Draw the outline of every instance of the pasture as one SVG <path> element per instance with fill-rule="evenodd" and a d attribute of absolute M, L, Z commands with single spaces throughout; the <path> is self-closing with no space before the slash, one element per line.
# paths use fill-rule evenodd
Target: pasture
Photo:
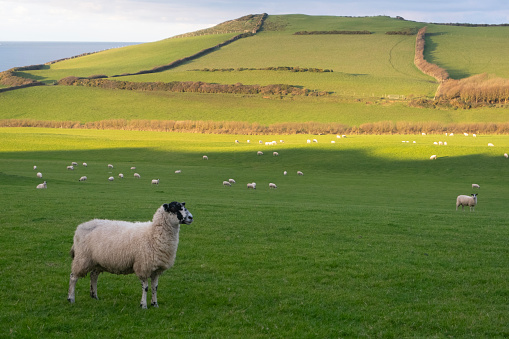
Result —
<path fill-rule="evenodd" d="M 509 273 L 507 200 L 509 160 L 502 155 L 509 150 L 508 136 L 447 137 L 443 135 L 389 136 L 350 136 L 338 139 L 330 135 L 251 136 L 22 128 L 0 128 L 0 222 L 2 233 L 0 240 L 0 337 L 278 337 L 507 337 L 509 333 L 507 277 Z M 176 264 L 159 279 L 159 308 L 139 309 L 141 286 L 135 276 L 100 275 L 98 289 L 99 301 L 89 298 L 89 278 L 78 280 L 75 305 L 66 302 L 71 259 L 68 255 L 76 225 L 93 218 L 148 221 L 161 203 L 183 200 L 196 219 L 192 225 L 182 225 Z M 480 184 L 478 205 L 474 212 L 455 211 L 455 196 L 472 193 L 471 183 Z M 259 145 L 258 140 L 285 140 L 275 146 Z M 238 182 L 231 187 L 223 187 L 222 182 L 232 177 Z M 80 164 L 74 172 L 65 169 L 73 160 Z M 34 189 L 44 179 L 49 184 L 46 190 Z M 246 183 L 256 181 L 257 190 L 247 190 Z M 278 184 L 277 190 L 269 190 L 269 181 Z M 432 145 L 439 140 L 448 142 L 447 146 Z M 161 180 L 158 186 L 149 184 L 152 178 Z M 142 176 L 135 180 L 131 166 Z M 35 164 L 44 177 L 36 178 Z M 430 154 L 437 154 L 438 160 L 429 161 Z M 317 143 L 306 144 L 306 139 L 317 139 Z M 83 174 L 89 178 L 84 182 L 77 181 Z"/>

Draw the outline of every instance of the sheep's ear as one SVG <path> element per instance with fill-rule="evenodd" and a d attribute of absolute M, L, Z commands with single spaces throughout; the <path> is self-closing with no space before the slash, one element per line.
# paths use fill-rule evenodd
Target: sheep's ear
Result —
<path fill-rule="evenodd" d="M 170 204 L 165 204 L 165 211 L 169 213 L 175 213 L 181 209 L 180 203 L 173 201 L 175 202 L 168 203 Z"/>
<path fill-rule="evenodd" d="M 163 204 L 163 207 L 166 212 L 170 212 L 170 208 L 169 204 Z"/>
<path fill-rule="evenodd" d="M 181 204 L 184 208 L 185 206 L 185 202 L 182 202 Z"/>

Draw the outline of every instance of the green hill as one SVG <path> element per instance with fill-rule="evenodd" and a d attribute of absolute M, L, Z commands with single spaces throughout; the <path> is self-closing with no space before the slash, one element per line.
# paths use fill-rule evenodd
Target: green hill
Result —
<path fill-rule="evenodd" d="M 16 76 L 51 84 L 69 76 L 99 78 L 122 82 L 121 88 L 131 87 L 123 82 L 147 83 L 160 82 L 166 83 L 185 82 L 207 93 L 189 94 L 156 90 L 146 87 L 141 90 L 120 92 L 106 89 L 46 87 L 30 88 L 2 93 L 3 100 L 10 106 L 0 109 L 0 119 L 11 119 L 70 120 L 82 122 L 118 118 L 131 119 L 244 121 L 266 124 L 277 122 L 335 122 L 351 125 L 388 120 L 413 122 L 433 120 L 444 123 L 473 122 L 469 117 L 476 116 L 475 121 L 494 122 L 507 120 L 504 106 L 478 109 L 483 114 L 462 114 L 446 109 L 446 115 L 434 108 L 409 108 L 410 101 L 432 99 L 440 85 L 436 80 L 424 74 L 414 65 L 415 41 L 415 31 L 427 25 L 425 59 L 446 69 L 452 79 L 459 79 L 482 73 L 509 78 L 509 45 L 505 43 L 509 30 L 508 26 L 471 27 L 421 23 L 383 16 L 371 17 L 349 17 L 290 15 L 249 15 L 208 29 L 156 42 L 115 49 L 46 65 L 40 70 L 17 70 Z M 259 87 L 281 84 L 309 90 L 312 97 L 290 95 L 280 92 L 264 94 L 253 90 L 235 94 L 217 93 L 215 86 L 240 84 Z M 75 108 L 53 110 L 64 101 Z M 323 34 L 294 34 L 303 32 Z M 96 86 L 91 81 L 85 86 Z M 135 100 L 136 106 L 128 105 Z M 274 99 L 262 104 L 265 99 Z"/>

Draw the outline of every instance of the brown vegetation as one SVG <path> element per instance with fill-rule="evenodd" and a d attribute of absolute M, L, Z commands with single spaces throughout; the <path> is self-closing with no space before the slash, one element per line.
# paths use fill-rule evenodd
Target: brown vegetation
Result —
<path fill-rule="evenodd" d="M 272 135 L 277 134 L 371 134 L 419 134 L 423 133 L 432 134 L 441 134 L 445 132 L 464 133 L 462 132 L 489 134 L 509 134 L 509 122 L 495 123 L 453 123 L 445 124 L 437 122 L 401 122 L 384 121 L 362 124 L 358 126 L 349 126 L 339 123 L 297 122 L 278 123 L 265 126 L 258 123 L 254 123 L 230 121 L 197 121 L 187 120 L 183 121 L 165 120 L 136 120 L 114 119 L 82 123 L 78 121 L 54 121 L 7 119 L 0 121 L 0 127 L 33 127 L 79 129 L 120 130 L 199 133 L 216 134 Z"/>
<path fill-rule="evenodd" d="M 455 100 L 473 106 L 480 104 L 507 104 L 509 99 L 509 79 L 499 78 L 487 75 L 486 73 L 485 73 L 458 80 L 450 79 L 442 83 L 437 92 L 436 97 L 437 100 Z"/>
<path fill-rule="evenodd" d="M 262 14 L 251 14 L 241 17 L 237 19 L 227 21 L 210 28 L 196 31 L 175 36 L 174 38 L 191 37 L 196 36 L 216 34 L 221 34 L 239 32 L 248 32 L 255 33 L 260 30 L 265 20 L 268 15 L 266 12 Z"/>
<path fill-rule="evenodd" d="M 416 41 L 415 54 L 414 63 L 419 70 L 424 73 L 435 78 L 437 81 L 442 82 L 449 78 L 449 75 L 446 70 L 434 64 L 428 62 L 424 59 L 425 37 L 426 27 L 424 27 L 419 30 L 417 34 Z"/>
<path fill-rule="evenodd" d="M 360 31 L 354 31 L 344 30 L 340 31 L 336 30 L 333 30 L 329 31 L 299 31 L 294 33 L 293 35 L 317 35 L 336 34 L 372 34 L 371 32 L 366 30 Z"/>
<path fill-rule="evenodd" d="M 317 73 L 330 72 L 334 71 L 330 69 L 310 68 L 299 67 L 283 66 L 279 66 L 277 67 L 251 68 L 220 68 L 222 69 L 214 68 L 193 69 L 189 71 L 191 71 L 218 72 L 216 71 L 222 72 L 243 71 L 250 70 L 248 71 L 262 70 L 279 71 L 302 72 L 313 72 Z"/>
<path fill-rule="evenodd" d="M 15 70 L 20 68 L 16 68 L 4 72 L 0 72 L 0 84 L 8 88 L 0 88 L 0 92 L 10 91 L 11 90 L 29 87 L 33 86 L 37 86 L 44 85 L 44 83 L 31 79 L 18 76 L 15 72 Z"/>

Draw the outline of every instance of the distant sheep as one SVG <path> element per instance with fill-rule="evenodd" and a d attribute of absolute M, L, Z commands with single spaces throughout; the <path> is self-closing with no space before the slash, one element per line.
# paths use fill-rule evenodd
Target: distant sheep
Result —
<path fill-rule="evenodd" d="M 238 144 L 239 144 L 239 140 L 235 140 L 235 143 Z"/>
<path fill-rule="evenodd" d="M 159 183 L 159 179 L 153 179 L 151 182 L 151 184 L 154 184 L 158 185 Z"/>
<path fill-rule="evenodd" d="M 476 184 L 472 184 L 472 188 L 478 188 L 479 190 L 480 186 L 481 185 Z"/>
<path fill-rule="evenodd" d="M 473 137 L 476 137 L 476 134 L 473 134 Z"/>
<path fill-rule="evenodd" d="M 269 183 L 269 189 L 277 189 L 277 185 L 273 183 Z"/>
<path fill-rule="evenodd" d="M 70 165 L 72 166 L 67 166 L 67 170 L 74 170 L 74 166 Z"/>
<path fill-rule="evenodd" d="M 223 181 L 223 186 L 231 186 L 231 183 L 228 181 Z"/>
<path fill-rule="evenodd" d="M 430 160 L 436 160 L 437 158 L 437 156 L 436 155 L 432 155 L 431 157 L 430 155 Z"/>
<path fill-rule="evenodd" d="M 140 178 L 140 174 L 136 173 L 134 173 L 134 178 Z"/>
<path fill-rule="evenodd" d="M 36 174 L 37 178 L 42 178 L 42 174 L 43 173 L 39 172 Z"/>
<path fill-rule="evenodd" d="M 37 168 L 37 166 L 35 164 L 33 167 L 33 170 L 36 170 Z"/>
<path fill-rule="evenodd" d="M 285 175 L 287 175 L 287 171 L 285 170 L 283 173 L 283 175 L 287 176 Z"/>
<path fill-rule="evenodd" d="M 112 176 L 111 176 L 107 179 L 110 181 L 114 181 L 114 177 Z"/>
<path fill-rule="evenodd" d="M 257 154 L 258 155 L 263 155 L 263 152 L 262 151 L 258 151 Z"/>
<path fill-rule="evenodd" d="M 303 175 L 303 172 L 301 171 L 297 171 L 297 174 L 301 176 Z"/>
<path fill-rule="evenodd" d="M 509 158 L 509 157 L 508 153 L 504 153 L 504 157 L 507 158 Z"/>
<path fill-rule="evenodd" d="M 79 181 L 86 181 L 87 179 L 87 177 L 85 176 L 81 176 L 83 177 L 80 177 Z"/>
<path fill-rule="evenodd" d="M 109 169 L 112 169 L 113 167 L 113 165 L 111 164 L 109 164 L 107 165 Z"/>
<path fill-rule="evenodd" d="M 43 183 L 37 185 L 36 188 L 39 189 L 45 189 L 47 188 L 47 184 L 45 180 Z"/>
<path fill-rule="evenodd" d="M 76 162 L 72 162 L 71 165 L 74 166 L 78 166 L 78 163 Z"/>
<path fill-rule="evenodd" d="M 121 173 L 119 173 L 118 177 L 120 178 L 124 178 L 124 175 Z"/>
<path fill-rule="evenodd" d="M 252 182 L 254 183 L 248 183 L 247 185 L 248 190 L 249 188 L 256 189 L 256 183 Z"/>
<path fill-rule="evenodd" d="M 203 157 L 203 160 L 208 160 L 208 156 L 207 155 L 203 155 L 202 159 Z"/>
<path fill-rule="evenodd" d="M 69 283 L 68 298 L 69 303 L 75 303 L 75 291 L 77 279 L 85 277 L 90 272 L 90 297 L 97 299 L 97 285 L 99 273 L 106 272 L 117 274 L 135 274 L 140 280 L 142 284 L 142 295 L 140 305 L 143 309 L 147 308 L 148 279 L 151 278 L 151 303 L 152 307 L 158 307 L 157 296 L 158 278 L 166 270 L 172 267 L 175 261 L 179 239 L 180 224 L 192 224 L 193 216 L 185 207 L 185 203 L 171 202 L 158 208 L 153 217 L 152 221 L 144 222 L 134 222 L 94 219 L 79 225 L 75 231 L 73 244 L 70 253 L 73 258 Z"/>
<path fill-rule="evenodd" d="M 470 207 L 470 211 L 474 211 L 475 207 L 477 203 L 477 193 L 474 193 L 470 195 L 472 196 L 464 195 L 460 195 L 457 197 L 456 204 L 456 210 L 458 210 L 458 207 L 461 206 L 463 211 L 465 206 L 469 206 Z"/>
<path fill-rule="evenodd" d="M 181 170 L 175 170 L 175 174 L 180 174 L 181 172 Z"/>
<path fill-rule="evenodd" d="M 236 183 L 237 182 L 233 179 L 231 178 L 227 181 L 232 184 Z"/>
<path fill-rule="evenodd" d="M 490 147 L 494 147 L 494 144 L 492 143 L 488 143 L 489 148 Z"/>
<path fill-rule="evenodd" d="M 134 167 L 129 168 L 132 170 L 135 170 L 137 168 L 133 166 Z"/>
<path fill-rule="evenodd" d="M 279 153 L 277 152 L 273 152 L 273 156 L 279 156 Z"/>
<path fill-rule="evenodd" d="M 85 162 L 84 162 L 81 164 L 85 167 L 86 167 L 89 165 Z"/>

